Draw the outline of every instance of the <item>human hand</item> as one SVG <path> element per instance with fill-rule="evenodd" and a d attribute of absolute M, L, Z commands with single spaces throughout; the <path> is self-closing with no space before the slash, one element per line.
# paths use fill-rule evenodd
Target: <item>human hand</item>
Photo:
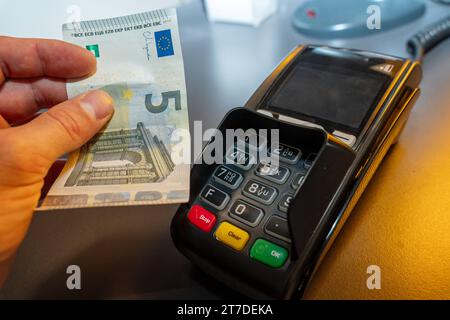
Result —
<path fill-rule="evenodd" d="M 96 58 L 89 52 L 77 46 L 60 41 L 36 39 L 20 39 L 8 37 L 0 37 L 0 288 L 6 273 L 6 266 L 24 238 L 31 220 L 33 212 L 38 202 L 45 178 L 51 166 L 58 157 L 79 147 L 85 143 L 107 123 L 113 112 L 113 102 L 110 96 L 102 91 L 91 91 L 68 101 L 65 83 L 67 79 L 73 79 L 88 76 L 96 71 Z M 36 113 L 42 107 L 50 109 L 36 117 Z"/>

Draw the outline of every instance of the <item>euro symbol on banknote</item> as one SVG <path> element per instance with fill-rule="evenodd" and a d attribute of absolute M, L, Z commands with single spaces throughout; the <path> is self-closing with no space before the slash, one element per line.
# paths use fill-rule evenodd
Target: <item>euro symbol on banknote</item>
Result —
<path fill-rule="evenodd" d="M 161 94 L 162 98 L 162 102 L 158 105 L 154 105 L 152 101 L 153 95 L 148 93 L 145 97 L 145 105 L 147 110 L 152 113 L 159 113 L 163 112 L 168 108 L 170 99 L 174 99 L 175 105 L 175 110 L 181 110 L 181 95 L 179 90 L 175 91 L 164 92 Z"/>

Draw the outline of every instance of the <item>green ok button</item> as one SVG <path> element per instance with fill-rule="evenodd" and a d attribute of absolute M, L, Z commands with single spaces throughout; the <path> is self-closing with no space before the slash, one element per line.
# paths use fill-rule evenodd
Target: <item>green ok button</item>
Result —
<path fill-rule="evenodd" d="M 288 256 L 288 251 L 284 248 L 263 239 L 257 239 L 252 247 L 250 251 L 250 256 L 254 259 L 274 268 L 280 268 L 285 262 Z"/>

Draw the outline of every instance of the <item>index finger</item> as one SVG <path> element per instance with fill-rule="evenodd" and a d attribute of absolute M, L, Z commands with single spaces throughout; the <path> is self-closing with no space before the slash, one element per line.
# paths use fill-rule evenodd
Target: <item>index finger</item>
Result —
<path fill-rule="evenodd" d="M 36 39 L 24 39 L 0 36 L 0 84 L 5 80 L 9 78 L 14 78 L 51 77 L 68 79 L 73 78 L 79 78 L 95 72 L 96 68 L 96 59 L 89 51 L 78 46 L 58 40 Z"/>

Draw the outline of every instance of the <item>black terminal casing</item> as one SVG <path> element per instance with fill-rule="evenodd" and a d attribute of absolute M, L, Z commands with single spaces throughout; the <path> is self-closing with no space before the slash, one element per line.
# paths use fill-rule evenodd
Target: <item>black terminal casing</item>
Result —
<path fill-rule="evenodd" d="M 287 212 L 287 218 L 292 240 L 289 250 L 289 260 L 282 268 L 274 269 L 248 258 L 248 248 L 239 254 L 213 238 L 213 233 L 203 232 L 188 222 L 186 215 L 210 177 L 218 165 L 194 164 L 191 174 L 190 202 L 180 206 L 171 223 L 171 234 L 176 247 L 197 266 L 223 283 L 247 296 L 262 299 L 288 299 L 301 297 L 306 286 L 388 150 L 396 141 L 407 121 L 410 112 L 420 93 L 421 68 L 418 62 L 362 51 L 316 46 L 298 46 L 290 53 L 261 85 L 243 108 L 237 108 L 229 111 L 217 129 L 224 133 L 225 129 L 279 129 L 281 143 L 300 148 L 306 153 L 317 153 L 315 159 Z M 389 76 L 389 80 L 374 104 L 373 109 L 360 128 L 353 133 L 357 136 L 356 144 L 349 146 L 331 133 L 335 128 L 324 121 L 322 129 L 278 119 L 282 114 L 305 121 L 321 123 L 290 110 L 286 111 L 271 107 L 270 100 L 296 64 L 309 63 L 310 59 L 326 65 L 341 65 L 350 70 L 374 70 L 382 72 Z M 262 230 L 254 230 L 251 237 L 257 237 Z M 218 222 L 227 218 L 220 215 Z M 387 70 L 380 66 L 390 66 Z"/>

